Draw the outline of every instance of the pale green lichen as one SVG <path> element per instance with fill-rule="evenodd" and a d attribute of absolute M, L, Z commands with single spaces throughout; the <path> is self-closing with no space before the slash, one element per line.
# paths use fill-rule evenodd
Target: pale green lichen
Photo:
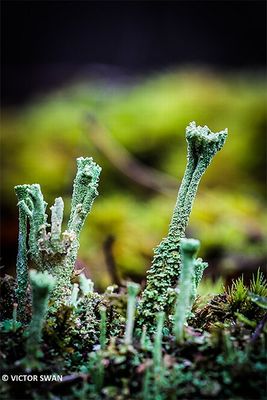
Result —
<path fill-rule="evenodd" d="M 197 258 L 199 259 L 194 260 L 194 271 L 193 278 L 192 297 L 192 305 L 197 295 L 197 290 L 200 282 L 202 278 L 204 270 L 208 267 L 208 263 L 203 261 L 201 258 Z"/>
<path fill-rule="evenodd" d="M 168 298 L 168 290 L 177 285 L 180 269 L 181 262 L 180 257 L 180 239 L 185 236 L 185 230 L 188 223 L 192 207 L 200 180 L 215 154 L 223 147 L 227 136 L 227 129 L 218 133 L 212 133 L 207 126 L 201 127 L 192 122 L 186 129 L 186 138 L 188 146 L 187 164 L 184 176 L 178 194 L 177 199 L 170 225 L 168 235 L 155 249 L 152 265 L 147 274 L 147 284 L 142 296 L 139 309 L 139 325 L 146 323 L 151 330 L 153 327 L 156 313 L 163 310 L 166 311 L 169 305 Z"/>
<path fill-rule="evenodd" d="M 27 195 L 27 190 L 30 185 L 21 185 L 15 187 L 15 192 L 18 199 L 19 221 L 18 248 L 16 267 L 17 273 L 17 288 L 16 293 L 18 301 L 18 312 L 21 319 L 25 314 L 25 310 L 27 299 L 28 273 L 28 265 L 27 242 L 27 219 L 31 213 L 26 203 Z"/>
<path fill-rule="evenodd" d="M 56 282 L 55 278 L 46 271 L 42 272 L 38 272 L 35 270 L 31 270 L 29 275 L 32 292 L 32 318 L 28 330 L 28 335 L 26 345 L 26 358 L 24 361 L 27 366 L 34 368 L 38 365 L 38 360 L 42 355 L 41 346 L 42 334 L 42 330 L 48 308 L 48 304 L 49 296 L 54 287 Z"/>
<path fill-rule="evenodd" d="M 52 247 L 54 251 L 58 251 L 60 248 L 61 235 L 62 225 L 63 219 L 64 205 L 63 199 L 60 197 L 55 199 L 55 202 L 53 206 L 51 206 L 51 247 Z"/>
<path fill-rule="evenodd" d="M 100 347 L 103 351 L 105 349 L 106 343 L 106 333 L 107 329 L 106 328 L 106 307 L 102 306 L 101 306 L 99 310 L 100 314 Z"/>
<path fill-rule="evenodd" d="M 81 273 L 79 276 L 79 282 L 80 288 L 84 296 L 88 295 L 89 294 L 93 293 L 94 289 L 94 283 L 91 279 L 86 277 L 84 273 Z"/>
<path fill-rule="evenodd" d="M 99 178 L 101 171 L 101 167 L 95 163 L 94 163 L 92 158 L 85 158 L 81 157 L 77 159 L 77 164 L 78 170 L 74 182 L 71 206 L 71 212 L 69 221 L 68 226 L 68 231 L 74 231 L 78 239 L 80 234 L 80 233 L 84 223 L 87 216 L 90 212 L 93 203 L 98 194 L 97 190 Z"/>
<path fill-rule="evenodd" d="M 17 320 L 17 310 L 18 304 L 14 302 L 13 306 L 12 319 L 7 319 L 0 322 L 0 328 L 1 332 L 16 332 L 22 325 L 22 323 L 18 321 Z"/>
<path fill-rule="evenodd" d="M 142 327 L 142 332 L 140 340 L 140 345 L 142 350 L 146 350 L 147 334 L 147 327 L 145 326 Z"/>
<path fill-rule="evenodd" d="M 183 339 L 184 331 L 184 326 L 192 304 L 192 299 L 194 295 L 195 283 L 195 273 L 194 269 L 195 261 L 195 256 L 200 246 L 200 241 L 193 239 L 181 239 L 180 246 L 182 266 L 181 271 L 179 282 L 177 301 L 175 310 L 174 325 L 173 329 L 177 342 L 181 343 Z"/>
<path fill-rule="evenodd" d="M 159 312 L 156 316 L 156 327 L 154 337 L 154 341 L 153 346 L 149 339 L 147 341 L 146 332 L 146 328 L 143 332 L 141 339 L 141 349 L 147 351 L 152 351 L 153 360 L 149 360 L 147 363 L 143 379 L 142 390 L 142 399 L 147 400 L 154 400 L 152 399 L 162 400 L 166 398 L 162 390 L 164 386 L 164 382 L 165 368 L 163 360 L 163 352 L 162 343 L 165 314 L 164 312 Z"/>
<path fill-rule="evenodd" d="M 20 325 L 17 320 L 17 312 L 18 304 L 16 303 L 13 304 L 12 321 L 12 329 L 14 333 L 19 325 Z"/>
<path fill-rule="evenodd" d="M 99 306 L 100 318 L 100 335 L 99 339 L 100 347 L 97 352 L 90 353 L 88 369 L 90 374 L 97 393 L 100 393 L 103 386 L 105 376 L 104 357 L 104 351 L 106 350 L 107 334 L 107 326 L 106 321 L 107 317 L 106 312 L 106 306 Z"/>
<path fill-rule="evenodd" d="M 28 198 L 27 200 L 30 206 L 31 214 L 30 219 L 29 217 L 30 222 L 29 245 L 29 251 L 31 259 L 35 262 L 36 266 L 41 265 L 42 263 L 42 258 L 39 250 L 39 246 L 40 232 L 41 230 L 45 231 L 47 224 L 47 214 L 45 213 L 47 204 L 44 200 L 42 192 L 39 184 L 33 184 L 29 185 L 28 194 Z"/>
<path fill-rule="evenodd" d="M 132 344 L 133 331 L 134 325 L 136 306 L 136 297 L 140 289 L 140 285 L 136 283 L 132 282 L 128 282 L 127 287 L 128 293 L 127 312 L 127 316 L 125 334 L 124 341 L 126 345 L 128 345 Z"/>
<path fill-rule="evenodd" d="M 164 369 L 162 357 L 162 341 L 164 321 L 165 317 L 165 313 L 163 312 L 159 312 L 156 317 L 157 323 L 153 352 L 154 377 L 154 398 L 159 400 L 162 399 L 161 393 L 161 389 L 163 380 L 164 373 Z"/>
<path fill-rule="evenodd" d="M 17 271 L 19 311 L 20 309 L 22 314 L 25 307 L 25 298 L 28 281 L 27 276 L 28 272 L 28 263 L 39 271 L 47 271 L 57 278 L 57 284 L 52 295 L 55 300 L 56 305 L 61 302 L 63 298 L 71 295 L 71 277 L 73 273 L 79 247 L 79 236 L 86 218 L 98 193 L 97 190 L 101 168 L 94 162 L 92 158 L 77 158 L 78 169 L 74 183 L 71 208 L 71 212 L 67 231 L 61 233 L 63 217 L 64 205 L 62 198 L 57 198 L 54 204 L 51 208 L 51 228 L 48 232 L 47 216 L 46 211 L 47 204 L 44 200 L 39 184 L 15 186 L 15 190 L 19 201 L 18 205 L 20 214 L 19 223 L 19 249 L 17 263 Z M 27 246 L 27 220 L 30 227 L 29 233 L 28 248 Z"/>
<path fill-rule="evenodd" d="M 155 335 L 155 339 L 153 351 L 153 356 L 154 366 L 157 370 L 161 368 L 162 364 L 162 341 L 163 329 L 165 314 L 164 312 L 159 312 L 156 318 L 157 322 L 157 326 Z"/>
<path fill-rule="evenodd" d="M 77 283 L 74 283 L 73 285 L 71 294 L 70 299 L 70 305 L 74 307 L 77 307 L 78 303 L 79 286 Z"/>

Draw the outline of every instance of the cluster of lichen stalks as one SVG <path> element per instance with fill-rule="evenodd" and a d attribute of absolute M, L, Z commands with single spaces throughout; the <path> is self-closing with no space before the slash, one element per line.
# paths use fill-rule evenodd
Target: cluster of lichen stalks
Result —
<path fill-rule="evenodd" d="M 93 162 L 92 158 L 77 158 L 77 165 L 78 168 L 74 183 L 71 206 L 71 212 L 66 231 L 61 232 L 63 217 L 64 204 L 61 197 L 56 198 L 54 205 L 51 208 L 51 224 L 46 223 L 48 218 L 46 211 L 47 204 L 44 200 L 39 184 L 29 184 L 15 186 L 15 191 L 18 199 L 19 217 L 19 234 L 17 264 L 17 294 L 19 307 L 18 309 L 20 317 L 24 315 L 27 298 L 28 274 L 29 266 L 34 269 L 40 272 L 46 271 L 56 278 L 56 284 L 51 295 L 56 305 L 62 301 L 66 296 L 70 295 L 72 287 L 71 282 L 71 278 L 73 273 L 79 245 L 79 236 L 86 218 L 90 211 L 95 198 L 98 194 L 97 189 L 101 168 Z M 50 232 L 47 231 L 50 226 Z"/>
<path fill-rule="evenodd" d="M 74 184 L 70 215 L 67 230 L 61 234 L 61 228 L 63 217 L 63 199 L 57 198 L 51 209 L 51 225 L 47 223 L 46 204 L 38 184 L 16 186 L 15 190 L 18 198 L 19 216 L 19 239 L 17 263 L 17 283 L 18 315 L 23 321 L 27 299 L 29 267 L 37 271 L 30 271 L 30 280 L 32 291 L 32 318 L 28 343 L 29 351 L 35 359 L 39 349 L 42 326 L 47 310 L 49 296 L 53 307 L 56 308 L 67 301 L 75 305 L 79 288 L 77 284 L 72 285 L 71 280 L 79 246 L 79 235 L 86 218 L 97 195 L 97 188 L 101 168 L 90 158 L 78 158 L 78 169 Z M 187 166 L 179 191 L 168 235 L 156 249 L 151 268 L 148 272 L 147 283 L 137 307 L 137 322 L 145 334 L 155 330 L 160 339 L 164 320 L 173 321 L 173 331 L 178 342 L 183 341 L 185 324 L 196 296 L 197 288 L 207 263 L 195 258 L 200 245 L 198 240 L 184 238 L 191 210 L 200 180 L 215 154 L 223 147 L 227 134 L 227 130 L 217 133 L 212 133 L 207 126 L 201 127 L 192 122 L 186 129 L 186 138 L 188 145 Z M 136 299 L 140 285 L 128 283 L 128 293 L 127 319 L 125 331 L 125 344 L 130 345 L 132 341 L 135 315 Z M 100 338 L 101 348 L 105 342 L 105 310 L 101 309 Z M 82 286 L 89 286 L 83 275 L 80 280 L 81 291 L 86 292 Z"/>

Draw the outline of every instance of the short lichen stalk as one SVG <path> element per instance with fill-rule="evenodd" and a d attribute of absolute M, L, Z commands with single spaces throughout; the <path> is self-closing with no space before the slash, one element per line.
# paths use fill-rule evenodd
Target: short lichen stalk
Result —
<path fill-rule="evenodd" d="M 227 130 L 216 133 L 212 133 L 207 126 L 201 127 L 192 122 L 186 129 L 186 138 L 188 145 L 187 164 L 184 176 L 178 194 L 177 199 L 170 225 L 168 235 L 155 249 L 152 265 L 147 274 L 147 284 L 140 303 L 139 314 L 139 321 L 140 325 L 146 323 L 149 329 L 153 329 L 156 313 L 163 310 L 167 312 L 168 302 L 168 289 L 177 285 L 180 269 L 181 262 L 180 257 L 180 240 L 184 237 L 189 218 L 200 180 L 215 154 L 222 148 L 225 142 L 227 134 Z"/>
<path fill-rule="evenodd" d="M 195 293 L 196 288 L 195 275 L 195 257 L 200 246 L 200 241 L 193 239 L 181 239 L 180 248 L 182 265 L 179 283 L 177 299 L 175 310 L 174 325 L 173 329 L 177 342 L 180 343 L 183 341 L 184 335 L 184 326 L 186 322 L 188 314 L 190 313 L 193 300 Z"/>
<path fill-rule="evenodd" d="M 71 295 L 70 298 L 70 305 L 74 307 L 75 308 L 76 308 L 79 302 L 78 296 L 79 292 L 79 285 L 76 283 L 73 284 Z"/>
<path fill-rule="evenodd" d="M 126 345 L 130 345 L 132 344 L 133 336 L 134 323 L 135 319 L 136 303 L 136 297 L 140 289 L 140 285 L 136 283 L 132 282 L 128 282 L 127 287 L 128 293 L 127 312 L 127 316 L 125 334 L 124 340 Z"/>
<path fill-rule="evenodd" d="M 71 206 L 71 212 L 68 224 L 68 232 L 74 232 L 75 236 L 75 240 L 70 252 L 70 259 L 73 265 L 76 259 L 79 246 L 79 237 L 83 226 L 87 216 L 90 212 L 94 201 L 98 194 L 97 188 L 98 188 L 99 177 L 101 172 L 101 167 L 95 163 L 94 163 L 92 158 L 85 158 L 81 157 L 77 159 L 77 164 L 78 170 L 74 182 Z"/>
<path fill-rule="evenodd" d="M 104 353 L 106 349 L 107 335 L 107 314 L 105 306 L 100 306 L 99 310 L 100 316 L 100 324 L 99 326 L 100 330 L 100 334 L 99 339 L 100 347 L 97 352 L 91 353 L 91 357 L 89 359 L 89 369 L 92 381 L 94 385 L 97 392 L 99 393 L 103 387 L 105 375 L 104 360 Z"/>
<path fill-rule="evenodd" d="M 67 231 L 61 232 L 62 226 L 64 206 L 62 198 L 57 198 L 54 204 L 51 208 L 51 230 L 47 231 L 48 226 L 46 210 L 47 204 L 44 199 L 39 185 L 35 184 L 31 185 L 21 185 L 14 187 L 19 200 L 20 220 L 19 251 L 17 265 L 18 287 L 18 296 L 19 304 L 24 302 L 23 293 L 26 293 L 27 281 L 27 265 L 28 263 L 39 271 L 47 271 L 57 278 L 57 284 L 53 292 L 52 296 L 55 300 L 55 305 L 61 302 L 66 297 L 71 295 L 71 277 L 73 273 L 79 247 L 79 236 L 86 218 L 98 193 L 97 190 L 99 177 L 101 169 L 98 165 L 93 162 L 92 158 L 78 158 L 77 163 L 78 169 L 74 184 L 70 217 Z M 29 233 L 28 248 L 27 247 L 27 220 L 30 227 Z M 19 308 L 23 310 L 23 305 Z"/>
<path fill-rule="evenodd" d="M 165 313 L 163 312 L 159 312 L 156 317 L 156 328 L 155 330 L 153 347 L 149 349 L 152 350 L 153 360 L 149 360 L 146 367 L 145 372 L 143 376 L 142 389 L 142 399 L 147 400 L 163 400 L 162 390 L 164 375 L 164 366 L 162 356 L 162 342 Z M 143 332 L 141 340 L 141 346 L 142 350 L 147 350 L 146 341 L 146 329 L 143 329 Z"/>
<path fill-rule="evenodd" d="M 17 317 L 17 310 L 18 304 L 16 303 L 13 304 L 12 320 L 12 328 L 13 332 L 15 332 L 17 328 L 18 324 Z"/>
<path fill-rule="evenodd" d="M 163 329 L 165 314 L 164 312 L 159 312 L 156 317 L 157 321 L 157 326 L 155 335 L 155 339 L 153 351 L 154 374 L 155 395 L 155 399 L 160 400 L 161 398 L 161 389 L 164 372 L 163 370 L 162 353 L 162 343 Z"/>
<path fill-rule="evenodd" d="M 107 329 L 106 326 L 106 307 L 102 306 L 99 311 L 100 313 L 100 346 L 101 350 L 104 350 L 106 346 Z"/>
<path fill-rule="evenodd" d="M 145 326 L 142 327 L 142 332 L 140 340 L 140 346 L 142 350 L 146 350 L 147 344 L 147 327 Z"/>
<path fill-rule="evenodd" d="M 142 391 L 142 395 L 141 399 L 146 400 L 153 400 L 155 399 L 153 391 L 152 380 L 152 371 L 153 373 L 151 366 L 147 366 L 143 378 Z"/>
<path fill-rule="evenodd" d="M 203 261 L 201 258 L 197 258 L 199 259 L 194 260 L 194 269 L 193 280 L 192 295 L 191 304 L 192 306 L 197 296 L 197 291 L 198 287 L 203 275 L 204 270 L 208 267 L 208 263 Z"/>
<path fill-rule="evenodd" d="M 15 186 L 15 192 L 18 198 L 18 206 L 20 214 L 20 221 L 24 227 L 22 231 L 22 236 L 21 241 L 24 245 L 28 257 L 24 257 L 24 261 L 28 259 L 37 267 L 41 264 L 41 256 L 39 248 L 40 231 L 45 229 L 47 225 L 47 216 L 45 212 L 47 204 L 44 200 L 39 184 L 33 184 L 31 185 L 25 184 Z M 29 233 L 28 244 L 27 241 L 27 229 L 26 228 L 29 221 Z M 19 239 L 19 251 L 20 249 L 20 237 Z M 18 273 L 19 275 L 19 269 L 17 264 Z"/>
<path fill-rule="evenodd" d="M 155 339 L 153 353 L 153 357 L 154 365 L 155 369 L 160 369 L 162 365 L 162 341 L 163 327 L 165 315 L 164 312 L 159 312 L 157 315 L 157 327 L 155 335 Z"/>
<path fill-rule="evenodd" d="M 93 293 L 94 289 L 94 285 L 93 281 L 89 278 L 86 277 L 84 273 L 81 273 L 79 276 L 79 285 L 82 292 L 84 296 L 86 296 Z"/>
<path fill-rule="evenodd" d="M 28 330 L 28 335 L 26 345 L 26 357 L 24 363 L 31 368 L 36 368 L 39 364 L 39 360 L 42 355 L 41 346 L 42 334 L 42 330 L 48 308 L 48 304 L 49 296 L 54 287 L 56 282 L 54 277 L 46 272 L 38 272 L 34 270 L 30 270 L 30 281 L 32 292 L 32 318 Z"/>

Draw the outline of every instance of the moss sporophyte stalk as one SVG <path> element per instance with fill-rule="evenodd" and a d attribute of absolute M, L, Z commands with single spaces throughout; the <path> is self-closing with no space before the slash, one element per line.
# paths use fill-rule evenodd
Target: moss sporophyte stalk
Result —
<path fill-rule="evenodd" d="M 189 219 L 193 204 L 201 178 L 217 152 L 223 148 L 227 135 L 227 130 L 216 133 L 212 133 L 207 126 L 201 127 L 192 122 L 186 129 L 187 151 L 187 163 L 184 175 L 178 194 L 176 203 L 170 225 L 168 234 L 154 250 L 154 256 L 151 267 L 147 273 L 147 284 L 142 296 L 139 308 L 139 321 L 140 325 L 146 324 L 150 328 L 154 326 L 156 314 L 160 311 L 168 312 L 169 302 L 169 288 L 176 287 L 181 269 L 180 244 L 180 240 L 185 236 L 185 232 Z"/>

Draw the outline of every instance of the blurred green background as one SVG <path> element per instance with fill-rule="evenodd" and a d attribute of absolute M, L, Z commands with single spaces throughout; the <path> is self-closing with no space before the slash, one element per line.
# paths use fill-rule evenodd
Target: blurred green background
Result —
<path fill-rule="evenodd" d="M 111 280 L 102 246 L 111 234 L 114 238 L 112 250 L 117 269 L 121 278 L 143 279 L 152 257 L 153 249 L 166 234 L 186 162 L 185 129 L 189 122 L 194 120 L 200 125 L 208 125 L 213 132 L 228 127 L 229 133 L 225 147 L 214 159 L 201 183 L 188 229 L 188 235 L 200 239 L 202 244 L 200 256 L 209 261 L 210 267 L 205 273 L 213 277 L 223 274 L 226 279 L 242 272 L 249 273 L 266 262 L 266 237 L 265 178 L 266 87 L 264 76 L 241 73 L 216 73 L 208 70 L 195 68 L 174 70 L 146 76 L 124 84 L 102 80 L 82 81 L 51 92 L 20 108 L 6 108 L 2 110 L 2 178 L 1 193 L 3 212 L 2 227 L 3 258 L 4 272 L 14 270 L 16 254 L 17 219 L 16 200 L 13 189 L 14 185 L 22 183 L 40 183 L 45 197 L 50 207 L 55 197 L 62 196 L 65 202 L 65 223 L 68 217 L 72 184 L 76 169 L 75 157 L 91 156 L 103 167 L 98 196 L 82 233 L 78 265 L 85 266 L 99 288 L 105 287 Z M 122 146 L 130 152 L 132 156 L 146 167 L 151 167 L 166 174 L 166 185 L 175 179 L 178 187 L 163 194 L 130 180 L 110 159 L 118 146 Z M 101 138 L 101 146 L 96 146 L 95 137 Z"/>

